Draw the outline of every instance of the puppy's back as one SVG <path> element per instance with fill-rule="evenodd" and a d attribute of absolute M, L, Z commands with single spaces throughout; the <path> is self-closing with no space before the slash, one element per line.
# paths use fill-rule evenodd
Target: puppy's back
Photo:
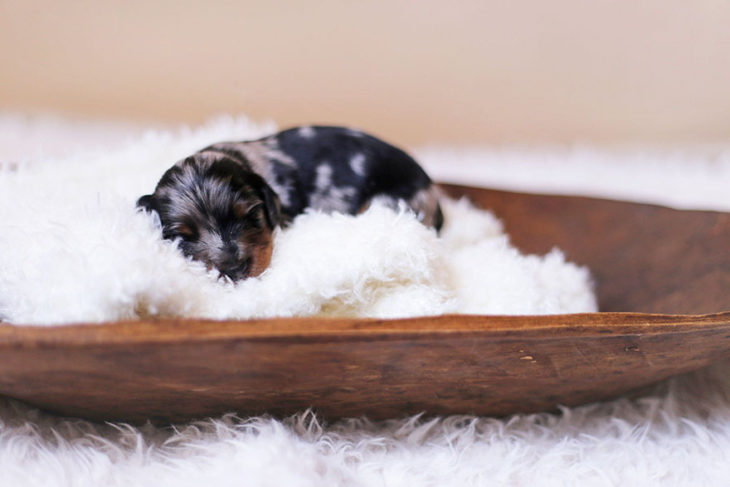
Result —
<path fill-rule="evenodd" d="M 284 215 L 290 219 L 309 208 L 327 212 L 335 211 L 353 214 L 360 212 L 376 199 L 396 207 L 401 200 L 409 204 L 425 224 L 440 228 L 442 219 L 437 193 L 429 177 L 413 158 L 401 149 L 366 133 L 343 127 L 321 126 L 305 126 L 288 129 L 260 139 L 238 143 L 220 143 L 206 148 L 226 151 L 243 159 L 270 184 L 279 195 Z"/>

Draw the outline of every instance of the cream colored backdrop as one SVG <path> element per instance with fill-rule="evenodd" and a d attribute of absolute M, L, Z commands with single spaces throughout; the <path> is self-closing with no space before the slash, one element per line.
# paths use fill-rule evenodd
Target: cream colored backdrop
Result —
<path fill-rule="evenodd" d="M 219 112 L 246 112 L 256 117 L 271 117 L 283 125 L 305 122 L 340 123 L 360 126 L 402 143 L 445 142 L 677 142 L 730 139 L 730 1 L 722 0 L 546 0 L 385 1 L 357 2 L 344 0 L 260 2 L 244 1 L 78 1 L 0 0 L 0 109 L 61 111 L 74 114 L 159 121 L 197 122 Z"/>

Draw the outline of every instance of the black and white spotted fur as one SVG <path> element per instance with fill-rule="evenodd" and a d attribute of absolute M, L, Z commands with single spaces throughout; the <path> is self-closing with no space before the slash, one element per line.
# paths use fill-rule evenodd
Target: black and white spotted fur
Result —
<path fill-rule="evenodd" d="M 393 207 L 404 201 L 424 224 L 439 230 L 444 223 L 437 192 L 430 179 L 416 161 L 403 151 L 363 132 L 341 127 L 304 126 L 287 130 L 253 141 L 215 143 L 178 162 L 164 174 L 153 194 L 141 197 L 137 205 L 159 213 L 165 239 L 179 239 L 184 254 L 204 262 L 234 280 L 260 274 L 268 265 L 271 254 L 271 233 L 277 225 L 285 225 L 308 208 L 327 212 L 360 213 L 376 200 Z"/>

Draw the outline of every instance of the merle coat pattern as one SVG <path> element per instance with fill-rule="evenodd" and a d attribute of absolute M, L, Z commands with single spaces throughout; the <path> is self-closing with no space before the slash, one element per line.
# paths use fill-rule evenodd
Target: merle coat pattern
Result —
<path fill-rule="evenodd" d="M 308 208 L 326 212 L 360 213 L 376 200 L 394 208 L 404 201 L 424 224 L 439 230 L 444 222 L 436 189 L 422 168 L 405 152 L 370 135 L 349 128 L 304 126 L 287 130 L 256 140 L 213 144 L 178 162 L 163 175 L 154 192 L 139 199 L 138 206 L 159 213 L 164 239 L 178 239 L 183 252 L 234 280 L 261 274 L 271 259 L 272 232 L 277 225 L 285 225 Z"/>

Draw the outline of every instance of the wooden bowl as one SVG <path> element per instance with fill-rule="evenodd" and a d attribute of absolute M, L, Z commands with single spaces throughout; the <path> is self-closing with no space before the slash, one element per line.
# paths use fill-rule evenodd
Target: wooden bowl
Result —
<path fill-rule="evenodd" d="M 224 322 L 178 319 L 46 327 L 0 325 L 0 393 L 61 414 L 101 420 L 174 422 L 235 411 L 242 415 L 264 413 L 283 415 L 310 407 L 328 418 L 365 415 L 376 419 L 416 413 L 500 415 L 545 410 L 609 398 L 679 373 L 690 371 L 730 356 L 730 313 L 715 313 L 730 308 L 730 213 L 673 210 L 656 206 L 577 197 L 534 195 L 443 185 L 452 196 L 464 196 L 501 217 L 514 243 L 525 252 L 543 253 L 558 245 L 570 260 L 589 266 L 596 280 L 601 313 L 539 316 L 442 316 L 392 320 L 299 318 Z"/>

